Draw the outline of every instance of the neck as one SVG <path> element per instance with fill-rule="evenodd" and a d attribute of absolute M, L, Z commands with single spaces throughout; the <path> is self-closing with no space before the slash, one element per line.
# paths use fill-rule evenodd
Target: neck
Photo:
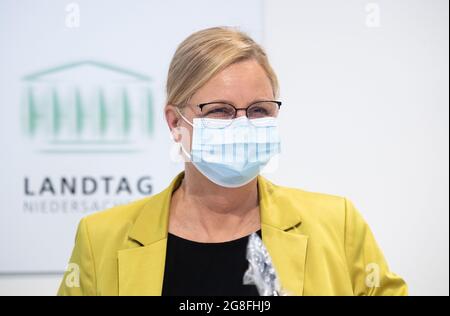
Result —
<path fill-rule="evenodd" d="M 174 233 L 202 241 L 210 241 L 217 242 L 235 239 L 246 235 L 259 229 L 260 223 L 257 178 L 243 186 L 238 188 L 226 188 L 215 184 L 202 175 L 192 164 L 186 163 L 185 174 L 182 184 L 174 194 L 173 201 L 174 206 L 171 210 L 171 221 L 177 223 L 173 225 L 169 224 L 169 229 Z"/>

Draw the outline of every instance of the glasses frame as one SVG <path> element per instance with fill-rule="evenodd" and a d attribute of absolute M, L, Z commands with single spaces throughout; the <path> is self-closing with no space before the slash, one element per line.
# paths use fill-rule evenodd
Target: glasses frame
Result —
<path fill-rule="evenodd" d="M 271 100 L 260 100 L 250 104 L 245 108 L 238 108 L 232 104 L 225 102 L 219 101 L 215 101 L 197 104 L 195 107 L 198 107 L 203 116 L 203 107 L 210 104 L 222 104 L 231 106 L 231 107 L 235 109 L 233 117 L 229 120 L 235 119 L 239 110 L 245 110 L 246 114 L 246 117 L 249 118 L 248 115 L 248 109 L 252 107 L 253 105 L 264 102 L 270 102 L 274 103 L 278 105 L 278 111 L 281 107 L 282 103 L 281 101 Z"/>

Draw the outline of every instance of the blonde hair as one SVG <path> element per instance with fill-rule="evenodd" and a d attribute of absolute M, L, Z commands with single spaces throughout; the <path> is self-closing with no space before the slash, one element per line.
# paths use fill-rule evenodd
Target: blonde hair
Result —
<path fill-rule="evenodd" d="M 169 68 L 166 87 L 167 98 L 166 103 L 181 107 L 188 103 L 191 97 L 209 80 L 216 74 L 228 66 L 238 62 L 252 59 L 256 60 L 266 73 L 271 83 L 274 97 L 277 98 L 279 91 L 278 80 L 276 75 L 269 63 L 267 56 L 262 47 L 246 34 L 236 29 L 229 27 L 214 27 L 195 32 L 185 39 L 178 47 L 173 57 Z"/>

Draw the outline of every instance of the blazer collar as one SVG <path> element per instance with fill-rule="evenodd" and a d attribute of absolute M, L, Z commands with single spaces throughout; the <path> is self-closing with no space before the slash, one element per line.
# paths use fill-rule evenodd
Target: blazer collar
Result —
<path fill-rule="evenodd" d="M 162 239 L 167 238 L 168 230 L 168 226 L 169 210 L 172 193 L 178 188 L 181 183 L 184 176 L 184 172 L 182 172 L 173 179 L 168 187 L 159 193 L 149 198 L 147 203 L 144 206 L 136 220 L 129 234 L 129 237 L 144 246 L 151 244 Z"/>
<path fill-rule="evenodd" d="M 119 295 L 161 295 L 164 272 L 170 201 L 172 194 L 181 183 L 184 176 L 184 171 L 175 178 L 165 190 L 149 198 L 137 218 L 129 233 L 129 238 L 142 246 L 119 251 L 118 255 L 119 263 Z M 277 186 L 260 175 L 257 180 L 260 203 L 262 237 L 264 243 L 268 250 L 283 287 L 290 295 L 303 295 L 304 274 L 306 259 L 307 241 L 308 237 L 299 233 L 298 229 L 302 222 L 300 217 L 302 206 L 294 202 L 288 189 Z"/>

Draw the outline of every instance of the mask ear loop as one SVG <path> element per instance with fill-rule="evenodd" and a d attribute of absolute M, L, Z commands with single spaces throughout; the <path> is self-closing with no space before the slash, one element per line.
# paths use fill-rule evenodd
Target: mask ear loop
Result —
<path fill-rule="evenodd" d="M 176 109 L 176 110 L 180 116 L 181 116 L 184 121 L 193 127 L 194 127 L 193 123 L 190 122 L 181 112 L 177 106 Z"/>
<path fill-rule="evenodd" d="M 181 113 L 181 112 L 177 106 L 176 109 L 176 110 L 183 120 L 187 123 L 193 127 L 195 126 Z M 181 141 L 180 142 L 180 148 L 184 155 L 191 161 L 191 155 L 185 150 Z"/>

